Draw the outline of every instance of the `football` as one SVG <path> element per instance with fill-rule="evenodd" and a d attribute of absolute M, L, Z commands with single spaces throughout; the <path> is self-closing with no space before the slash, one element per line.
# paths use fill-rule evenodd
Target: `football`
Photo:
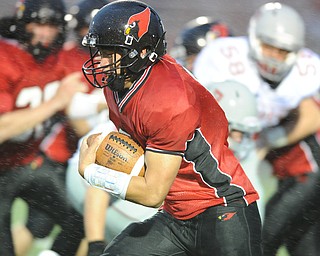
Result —
<path fill-rule="evenodd" d="M 136 176 L 144 176 L 145 172 L 144 159 L 144 149 L 132 139 L 128 136 L 122 133 L 117 132 L 113 131 L 108 134 L 102 141 L 97 150 L 96 155 L 96 163 L 103 166 L 117 171 L 124 172 L 131 175 Z"/>

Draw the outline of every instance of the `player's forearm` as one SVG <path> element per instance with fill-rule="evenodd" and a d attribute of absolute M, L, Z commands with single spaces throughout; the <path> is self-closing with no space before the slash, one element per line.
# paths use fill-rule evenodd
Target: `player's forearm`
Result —
<path fill-rule="evenodd" d="M 69 122 L 79 137 L 81 137 L 88 133 L 92 128 L 88 122 L 87 119 L 70 119 Z"/>
<path fill-rule="evenodd" d="M 182 158 L 180 156 L 165 154 L 157 153 L 150 151 L 146 151 L 145 156 L 146 171 L 144 177 L 132 177 L 132 178 L 127 189 L 126 200 L 133 201 L 140 204 L 150 207 L 157 207 L 161 206 L 171 187 L 174 181 L 180 167 Z"/>
<path fill-rule="evenodd" d="M 90 242 L 95 241 L 101 241 L 105 240 L 105 226 L 106 214 L 107 208 L 109 203 L 110 195 L 104 191 L 100 189 L 92 187 L 89 187 L 86 192 L 86 195 L 84 209 L 84 223 L 86 239 Z"/>
<path fill-rule="evenodd" d="M 162 189 L 158 187 L 148 185 L 148 180 L 144 177 L 139 177 L 135 176 L 133 177 L 132 177 L 127 190 L 126 197 L 125 199 L 145 206 L 150 207 L 157 208 L 161 206 L 168 192 L 168 191 Z"/>
<path fill-rule="evenodd" d="M 309 98 L 302 101 L 299 107 L 299 117 L 296 124 L 291 131 L 287 134 L 288 144 L 291 144 L 296 142 L 308 136 L 317 132 L 320 128 L 320 109 L 313 99 Z"/>
<path fill-rule="evenodd" d="M 14 111 L 6 113 L 0 116 L 0 143 L 19 135 L 24 133 L 45 121 L 61 109 L 60 103 L 54 100 L 49 100 L 51 101 L 46 102 L 35 108 L 30 108 L 19 110 Z"/>
<path fill-rule="evenodd" d="M 113 170 L 100 165 L 94 164 L 90 164 L 85 168 L 84 173 L 84 177 L 88 182 L 92 186 L 102 189 L 122 199 L 125 199 L 145 206 L 152 207 L 159 207 L 162 203 L 169 189 L 168 187 L 158 183 L 150 182 L 144 177 L 138 176 L 131 176 L 125 173 Z"/>

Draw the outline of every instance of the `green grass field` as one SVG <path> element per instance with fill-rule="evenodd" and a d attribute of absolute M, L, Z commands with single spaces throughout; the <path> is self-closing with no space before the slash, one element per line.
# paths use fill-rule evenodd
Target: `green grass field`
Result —
<path fill-rule="evenodd" d="M 28 209 L 27 205 L 23 200 L 18 198 L 19 199 L 16 199 L 13 206 L 12 215 L 12 225 L 20 225 L 26 223 L 26 221 L 28 213 Z M 43 239 L 39 239 L 35 240 L 31 248 L 31 250 L 24 256 L 38 256 L 39 252 L 45 249 L 49 248 L 54 238 L 58 233 L 60 228 L 56 226 L 48 237 Z"/>

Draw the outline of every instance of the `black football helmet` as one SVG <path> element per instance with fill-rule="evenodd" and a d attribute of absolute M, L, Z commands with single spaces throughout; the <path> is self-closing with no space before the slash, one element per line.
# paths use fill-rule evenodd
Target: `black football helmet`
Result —
<path fill-rule="evenodd" d="M 83 0 L 80 2 L 70 7 L 69 12 L 65 17 L 65 19 L 67 23 L 68 28 L 75 30 L 77 32 L 83 28 L 89 28 L 90 23 L 96 12 L 105 5 L 109 3 L 109 1 L 103 0 Z"/>
<path fill-rule="evenodd" d="M 17 2 L 16 17 L 17 22 L 16 31 L 16 37 L 21 43 L 25 45 L 30 53 L 39 61 L 44 60 L 48 55 L 53 53 L 62 47 L 65 40 L 65 24 L 64 17 L 66 13 L 65 8 L 65 3 L 61 0 L 24 0 Z M 49 47 L 44 46 L 40 43 L 36 45 L 31 45 L 31 39 L 33 35 L 26 32 L 26 25 L 30 23 L 47 24 L 57 26 L 59 29 L 59 33 L 57 37 L 53 43 Z"/>
<path fill-rule="evenodd" d="M 176 59 L 180 63 L 185 66 L 186 57 L 198 54 L 201 50 L 208 42 L 208 41 L 213 40 L 219 37 L 223 37 L 232 36 L 232 34 L 229 27 L 224 23 L 211 17 L 205 16 L 200 16 L 186 23 L 181 32 L 176 38 L 173 46 L 170 51 L 170 55 Z"/>
<path fill-rule="evenodd" d="M 125 80 L 129 79 L 133 81 L 148 67 L 156 63 L 166 52 L 167 44 L 165 38 L 165 31 L 161 20 L 157 13 L 148 5 L 139 1 L 127 1 L 120 0 L 109 3 L 99 10 L 92 20 L 90 25 L 88 34 L 84 37 L 82 42 L 84 46 L 90 47 L 91 51 L 91 58 L 83 64 L 83 69 L 84 75 L 92 85 L 99 88 L 108 87 L 115 91 L 121 91 L 124 87 Z M 96 59 L 102 51 L 113 52 L 113 62 L 105 66 L 100 66 L 100 62 Z M 121 60 L 116 60 L 116 54 L 121 54 Z M 146 49 L 146 54 L 142 57 L 141 52 Z M 93 76 L 93 82 L 91 81 L 90 76 Z"/>

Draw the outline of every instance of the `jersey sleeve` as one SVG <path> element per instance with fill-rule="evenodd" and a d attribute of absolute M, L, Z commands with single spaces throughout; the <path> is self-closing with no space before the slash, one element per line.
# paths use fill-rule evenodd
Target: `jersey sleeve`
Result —
<path fill-rule="evenodd" d="M 156 117 L 159 122 L 159 129 L 156 130 L 154 135 L 147 141 L 147 145 L 146 149 L 153 150 L 168 151 L 168 153 L 172 152 L 174 154 L 181 154 L 185 151 L 187 140 L 190 139 L 196 128 L 197 124 L 197 119 L 196 114 L 191 114 L 192 110 L 187 110 L 178 115 L 170 117 L 167 122 L 163 122 Z"/>
<path fill-rule="evenodd" d="M 0 115 L 4 113 L 9 112 L 11 110 L 12 110 L 14 103 L 12 96 L 8 93 L 0 90 L 0 99 L 1 97 L 0 106 Z"/>
<path fill-rule="evenodd" d="M 11 111 L 14 107 L 14 103 L 15 99 L 13 93 L 14 95 L 14 87 L 15 83 L 13 82 L 20 79 L 20 73 L 18 68 L 17 70 L 17 63 L 19 59 L 19 51 L 14 51 L 10 45 L 6 43 L 0 41 L 0 54 L 2 57 L 2 61 L 0 63 L 0 114 Z M 10 52 L 14 52 L 12 51 L 16 52 L 14 56 L 11 55 Z"/>
<path fill-rule="evenodd" d="M 8 112 L 12 110 L 14 105 L 14 99 L 12 95 L 13 94 L 9 92 L 9 82 L 7 79 L 7 77 L 3 71 L 0 71 L 0 111 L 0 115 L 4 113 Z M 2 65 L 0 63 L 0 69 Z"/>

